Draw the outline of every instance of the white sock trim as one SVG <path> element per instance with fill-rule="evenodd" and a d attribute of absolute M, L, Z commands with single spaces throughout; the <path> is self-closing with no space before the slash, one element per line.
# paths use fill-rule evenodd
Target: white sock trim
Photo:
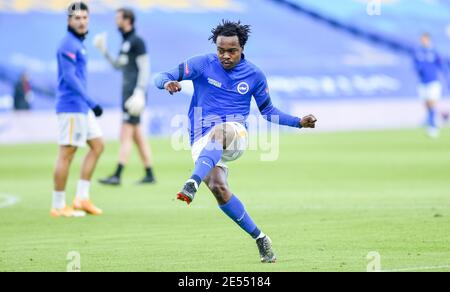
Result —
<path fill-rule="evenodd" d="M 76 195 L 77 199 L 84 200 L 89 200 L 90 194 L 90 185 L 91 185 L 90 181 L 83 180 L 79 180 L 77 187 L 77 191 Z"/>
<path fill-rule="evenodd" d="M 192 179 L 190 179 L 185 183 L 192 182 L 193 182 L 195 186 L 195 187 L 197 191 L 199 187 L 196 181 Z"/>
<path fill-rule="evenodd" d="M 65 192 L 54 191 L 53 193 L 52 208 L 57 209 L 63 209 L 66 205 L 66 199 Z"/>
<path fill-rule="evenodd" d="M 266 236 L 262 231 L 261 231 L 260 235 L 255 239 L 257 240 Z"/>

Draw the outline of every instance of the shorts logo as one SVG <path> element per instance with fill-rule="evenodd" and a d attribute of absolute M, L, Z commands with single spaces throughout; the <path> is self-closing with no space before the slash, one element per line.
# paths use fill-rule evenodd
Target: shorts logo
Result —
<path fill-rule="evenodd" d="M 250 88 L 249 87 L 248 83 L 244 82 L 242 82 L 238 84 L 237 89 L 240 94 L 244 95 L 248 93 Z"/>

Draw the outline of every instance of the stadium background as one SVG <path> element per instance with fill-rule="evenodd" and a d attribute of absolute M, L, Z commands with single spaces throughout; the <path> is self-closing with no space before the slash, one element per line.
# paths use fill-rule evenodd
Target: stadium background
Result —
<path fill-rule="evenodd" d="M 214 51 L 213 45 L 207 40 L 211 28 L 224 18 L 237 19 L 253 25 L 253 35 L 246 49 L 247 57 L 267 72 L 273 98 L 280 107 L 293 113 L 314 112 L 321 117 L 320 130 L 330 130 L 401 128 L 416 127 L 422 123 L 424 115 L 416 96 L 417 81 L 410 56 L 385 46 L 367 41 L 363 35 L 351 34 L 348 30 L 355 26 L 365 33 L 377 33 L 380 37 L 415 46 L 420 32 L 431 31 L 439 50 L 445 54 L 450 51 L 449 3 L 442 1 L 396 1 L 382 1 L 382 16 L 369 16 L 366 12 L 366 1 L 341 0 L 337 1 L 292 1 L 326 18 L 337 21 L 343 25 L 340 29 L 298 12 L 276 1 L 240 0 L 204 1 L 147 1 L 128 2 L 138 13 L 137 30 L 145 39 L 151 55 L 153 73 L 173 67 L 190 56 Z M 4 1 L 0 4 L 2 35 L 0 50 L 0 142 L 55 141 L 54 120 L 50 114 L 53 110 L 56 79 L 55 50 L 66 28 L 64 10 L 67 1 Z M 114 12 L 120 1 L 92 1 L 92 16 L 90 34 L 86 42 L 90 58 L 89 93 L 109 110 L 102 122 L 108 138 L 117 138 L 117 127 L 109 127 L 105 125 L 117 125 L 117 109 L 120 103 L 121 76 L 119 72 L 115 72 L 92 45 L 92 37 L 99 32 L 108 32 L 110 52 L 118 52 L 121 38 L 114 25 Z M 153 135 L 169 135 L 173 130 L 168 122 L 176 114 L 185 114 L 191 92 L 189 85 L 182 95 L 171 97 L 149 85 L 149 109 L 145 127 Z M 32 115 L 22 115 L 18 118 L 10 113 L 12 89 L 22 70 L 29 72 L 35 92 Z M 33 131 L 33 127 L 44 122 L 50 127 L 45 133 Z"/>
<path fill-rule="evenodd" d="M 92 17 L 87 45 L 89 56 L 89 93 L 107 109 L 100 122 L 108 142 L 94 179 L 108 174 L 115 165 L 118 151 L 119 111 L 121 76 L 110 67 L 92 45 L 93 35 L 108 31 L 110 52 L 117 52 L 121 40 L 114 23 L 114 10 L 125 3 L 137 10 L 137 31 L 145 38 L 151 57 L 153 73 L 172 67 L 192 55 L 214 52 L 214 45 L 208 42 L 210 31 L 221 19 L 239 19 L 253 26 L 253 33 L 246 49 L 247 57 L 267 73 L 274 102 L 280 108 L 293 114 L 315 113 L 319 119 L 318 129 L 297 134 L 288 130 L 281 136 L 279 160 L 272 162 L 260 162 L 260 151 L 249 151 L 233 165 L 230 182 L 254 218 L 272 238 L 280 260 L 275 266 L 259 265 L 254 244 L 221 214 L 205 188 L 201 188 L 195 203 L 189 208 L 175 202 L 173 196 L 193 165 L 187 151 L 178 152 L 171 148 L 169 136 L 174 130 L 169 123 L 174 115 L 186 113 L 192 90 L 187 82 L 183 94 L 171 96 L 149 85 L 149 102 L 144 125 L 152 140 L 158 184 L 147 189 L 132 184 L 143 173 L 135 153 L 125 171 L 123 188 L 111 189 L 93 183 L 92 196 L 96 203 L 106 211 L 104 217 L 54 221 L 48 216 L 52 186 L 51 175 L 57 151 L 53 93 L 56 85 L 56 49 L 66 30 L 65 8 L 70 1 L 0 0 L 0 271 L 64 271 L 67 265 L 66 254 L 71 251 L 81 252 L 83 271 L 360 271 L 366 270 L 368 252 L 375 251 L 382 253 L 383 270 L 448 270 L 450 266 L 449 156 L 450 134 L 445 128 L 440 139 L 431 141 L 420 128 L 425 118 L 423 106 L 416 94 L 417 81 L 411 58 L 387 43 L 370 41 L 371 34 L 387 40 L 415 45 L 421 32 L 427 31 L 431 33 L 440 52 L 450 57 L 450 2 L 442 0 L 382 0 L 381 16 L 368 16 L 365 0 L 289 0 L 305 9 L 301 11 L 274 0 L 145 0 L 123 1 L 91 0 Z M 34 95 L 31 112 L 15 112 L 11 110 L 12 87 L 24 69 L 30 74 Z M 80 152 L 75 162 L 68 187 L 68 200 L 73 194 L 82 156 Z M 444 98 L 440 111 L 449 112 L 449 100 Z"/>

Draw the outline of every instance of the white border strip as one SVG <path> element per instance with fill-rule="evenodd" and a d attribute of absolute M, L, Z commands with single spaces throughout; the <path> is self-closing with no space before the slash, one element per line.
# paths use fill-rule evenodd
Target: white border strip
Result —
<path fill-rule="evenodd" d="M 8 194 L 0 193 L 0 209 L 10 207 L 20 202 L 20 199 L 16 196 L 15 196 Z"/>
<path fill-rule="evenodd" d="M 440 266 L 436 266 L 414 267 L 397 269 L 387 270 L 382 270 L 382 272 L 402 272 L 415 271 L 434 270 L 446 269 L 450 269 L 450 265 L 442 265 Z"/>

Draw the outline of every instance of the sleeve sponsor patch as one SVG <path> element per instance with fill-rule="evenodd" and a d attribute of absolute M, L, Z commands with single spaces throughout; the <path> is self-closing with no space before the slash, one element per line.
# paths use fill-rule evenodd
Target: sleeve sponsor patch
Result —
<path fill-rule="evenodd" d="M 64 56 L 70 60 L 76 62 L 77 58 L 75 53 L 67 52 L 67 51 L 63 53 Z"/>

